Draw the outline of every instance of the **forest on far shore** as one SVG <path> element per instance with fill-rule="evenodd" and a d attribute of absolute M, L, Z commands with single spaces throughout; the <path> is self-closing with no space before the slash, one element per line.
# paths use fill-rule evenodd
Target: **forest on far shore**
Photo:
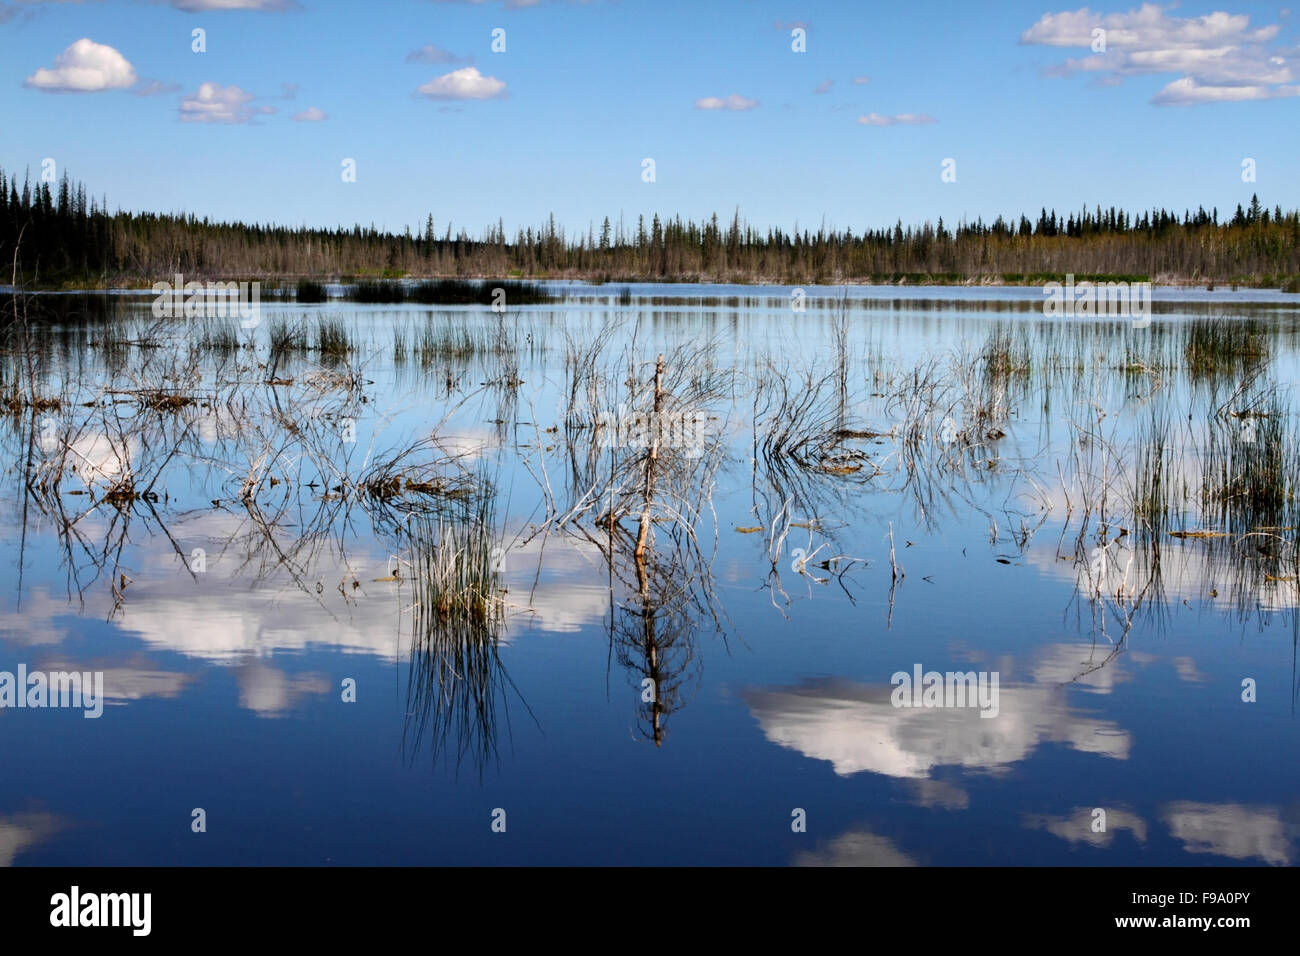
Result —
<path fill-rule="evenodd" d="M 862 230 L 754 228 L 735 212 L 727 223 L 638 216 L 634 222 L 608 219 L 573 234 L 550 220 L 507 237 L 500 221 L 476 237 L 427 216 L 423 230 L 398 234 L 366 227 L 309 228 L 213 221 L 190 214 L 114 212 L 65 175 L 58 183 L 22 181 L 0 169 L 0 280 L 31 288 L 143 287 L 181 272 L 188 278 L 314 278 L 489 277 L 565 278 L 601 281 L 705 281 L 734 283 L 827 284 L 850 282 L 960 283 L 965 282 L 1037 283 L 1066 275 L 1165 282 L 1217 282 L 1300 290 L 1300 212 L 1262 205 L 1257 197 L 1221 217 L 1219 209 L 1128 211 L 1097 206 L 1061 213 L 1043 208 L 1036 216 L 914 225 Z"/>

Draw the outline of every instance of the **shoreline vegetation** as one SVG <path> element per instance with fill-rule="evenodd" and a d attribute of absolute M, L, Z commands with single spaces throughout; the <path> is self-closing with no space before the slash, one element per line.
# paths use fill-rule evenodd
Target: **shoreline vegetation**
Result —
<path fill-rule="evenodd" d="M 1121 209 L 1040 210 L 1039 217 L 930 223 L 874 229 L 760 230 L 734 214 L 729 223 L 640 216 L 569 233 L 551 217 L 545 225 L 518 230 L 509 240 L 500 221 L 475 238 L 447 223 L 440 233 L 431 214 L 422 231 L 395 233 L 362 226 L 319 228 L 216 222 L 190 214 L 110 212 L 107 200 L 88 197 L 85 187 L 64 177 L 57 183 L 20 181 L 0 168 L 0 257 L 5 279 L 28 291 L 143 289 L 181 273 L 188 280 L 254 280 L 304 301 L 324 301 L 326 281 L 356 285 L 347 295 L 355 301 L 475 304 L 490 301 L 491 291 L 481 280 L 514 280 L 531 295 L 545 296 L 535 280 L 772 285 L 1035 286 L 1074 275 L 1077 282 L 1151 282 L 1156 285 L 1265 288 L 1300 293 L 1300 212 L 1264 207 L 1256 196 L 1221 219 L 1219 209 L 1126 211 Z"/>

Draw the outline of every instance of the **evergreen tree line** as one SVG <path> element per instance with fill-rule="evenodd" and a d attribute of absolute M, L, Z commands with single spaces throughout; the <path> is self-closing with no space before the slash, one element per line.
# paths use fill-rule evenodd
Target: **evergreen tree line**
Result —
<path fill-rule="evenodd" d="M 40 286 L 150 283 L 178 272 L 193 278 L 382 276 L 507 276 L 802 283 L 909 277 L 956 281 L 977 276 L 1029 281 L 1042 275 L 1146 276 L 1156 280 L 1281 281 L 1300 275 L 1300 213 L 1262 207 L 1257 197 L 1222 220 L 1217 209 L 1130 211 L 1097 207 L 1064 213 L 1043 208 L 1036 218 L 929 224 L 861 231 L 756 229 L 741 220 L 738 210 L 724 227 L 715 214 L 706 222 L 639 216 L 634 225 L 607 219 L 583 233 L 569 234 L 550 217 L 541 227 L 521 229 L 509 241 L 500 221 L 476 238 L 447 224 L 440 236 L 430 214 L 421 232 L 396 234 L 371 227 L 305 228 L 212 221 L 194 215 L 114 212 L 65 175 L 57 183 L 22 181 L 0 169 L 0 260 L 6 282 L 15 266 L 19 282 Z"/>

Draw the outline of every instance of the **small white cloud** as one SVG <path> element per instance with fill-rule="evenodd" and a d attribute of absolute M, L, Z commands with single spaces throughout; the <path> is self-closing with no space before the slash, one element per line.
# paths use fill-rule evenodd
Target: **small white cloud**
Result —
<path fill-rule="evenodd" d="M 830 91 L 834 83 L 834 79 L 827 79 L 817 85 L 814 89 L 814 94 L 824 94 Z"/>
<path fill-rule="evenodd" d="M 482 75 L 477 68 L 469 66 L 435 78 L 417 88 L 416 93 L 432 99 L 464 100 L 471 99 L 488 99 L 502 96 L 506 89 L 506 83 L 494 77 Z"/>
<path fill-rule="evenodd" d="M 299 8 L 295 0 L 170 0 L 170 5 L 179 10 L 187 12 L 201 12 L 231 10 L 264 11 L 280 11 Z"/>
<path fill-rule="evenodd" d="M 868 76 L 862 75 L 864 76 L 857 76 L 852 79 L 852 83 L 855 85 L 867 85 L 870 81 Z"/>
<path fill-rule="evenodd" d="M 471 56 L 460 56 L 432 44 L 427 44 L 413 51 L 405 58 L 406 62 L 412 62 L 430 64 L 448 64 L 471 63 L 475 59 Z"/>
<path fill-rule="evenodd" d="M 53 68 L 40 68 L 24 81 L 27 87 L 50 92 L 96 92 L 131 87 L 137 80 L 134 68 L 119 51 L 110 46 L 96 43 L 86 37 L 76 41 L 56 57 Z"/>
<path fill-rule="evenodd" d="M 181 120 L 187 122 L 238 124 L 249 122 L 260 114 L 275 113 L 275 107 L 251 105 L 256 95 L 233 85 L 224 87 L 212 82 L 203 82 L 196 92 L 182 99 L 180 107 Z"/>
<path fill-rule="evenodd" d="M 328 119 L 328 114 L 316 107 L 310 107 L 302 111 L 293 115 L 292 120 L 299 122 L 321 122 Z"/>
<path fill-rule="evenodd" d="M 859 116 L 857 122 L 862 125 L 881 127 L 899 125 L 923 125 L 932 124 L 938 121 L 926 114 L 913 114 L 907 113 L 890 116 L 873 113 Z"/>
<path fill-rule="evenodd" d="M 758 101 L 734 93 L 725 97 L 708 97 L 697 99 L 694 105 L 696 109 L 706 110 L 748 111 L 758 106 Z"/>
<path fill-rule="evenodd" d="M 865 829 L 854 829 L 813 850 L 803 850 L 795 854 L 791 865 L 801 867 L 913 867 L 917 865 L 915 859 L 899 849 L 889 838 L 875 834 Z"/>
<path fill-rule="evenodd" d="M 1153 105 L 1194 105 L 1221 102 L 1238 102 L 1300 96 L 1300 86 L 1293 85 L 1270 87 L 1256 85 L 1246 86 L 1220 86 L 1199 84 L 1193 77 L 1185 77 L 1168 84 L 1151 99 Z"/>

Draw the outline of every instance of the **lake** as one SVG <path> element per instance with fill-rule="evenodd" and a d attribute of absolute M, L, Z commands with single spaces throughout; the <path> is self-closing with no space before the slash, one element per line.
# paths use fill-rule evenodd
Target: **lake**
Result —
<path fill-rule="evenodd" d="M 549 284 L 545 304 L 489 306 L 306 304 L 265 296 L 254 324 L 227 316 L 156 318 L 149 294 L 39 296 L 3 359 L 5 496 L 0 527 L 9 566 L 0 613 L 0 749 L 0 863 L 47 865 L 653 864 L 860 865 L 1291 865 L 1300 854 L 1298 617 L 1300 443 L 1292 387 L 1300 376 L 1300 296 L 1254 290 L 1155 289 L 1150 324 L 1088 315 L 1046 319 L 1041 288 L 779 287 Z M 30 676 L 76 673 L 103 684 L 97 703 L 64 701 Z"/>

